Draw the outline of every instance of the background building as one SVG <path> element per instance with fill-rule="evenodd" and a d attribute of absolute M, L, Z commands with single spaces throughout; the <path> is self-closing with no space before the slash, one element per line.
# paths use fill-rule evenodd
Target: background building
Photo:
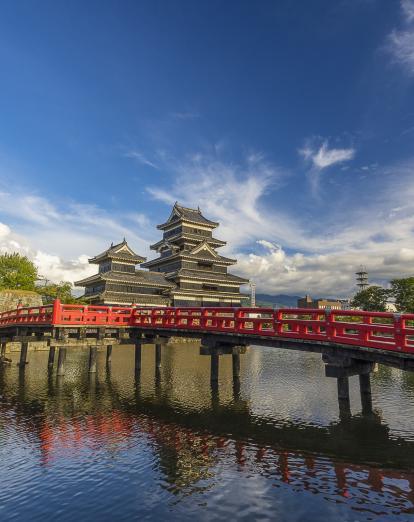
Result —
<path fill-rule="evenodd" d="M 303 298 L 298 299 L 297 304 L 298 308 L 303 308 L 324 309 L 329 308 L 335 310 L 335 309 L 339 310 L 348 308 L 347 301 L 336 300 L 332 300 L 321 298 L 317 299 L 313 299 L 308 294 Z"/>

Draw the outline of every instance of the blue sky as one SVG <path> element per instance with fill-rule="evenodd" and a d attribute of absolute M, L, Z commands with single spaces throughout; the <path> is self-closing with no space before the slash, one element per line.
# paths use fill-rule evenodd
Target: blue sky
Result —
<path fill-rule="evenodd" d="M 4 2 L 0 19 L 0 250 L 26 252 L 49 279 L 74 280 L 94 271 L 85 260 L 125 236 L 141 255 L 153 256 L 147 245 L 160 237 L 154 226 L 166 218 L 175 199 L 188 206 L 200 206 L 208 217 L 223 223 L 216 234 L 229 242 L 226 252 L 240 259 L 234 271 L 257 281 L 259 291 L 271 293 L 305 293 L 345 296 L 354 292 L 354 272 L 360 263 L 366 264 L 373 282 L 414 274 L 414 0 L 236 1 L 177 1 Z"/>

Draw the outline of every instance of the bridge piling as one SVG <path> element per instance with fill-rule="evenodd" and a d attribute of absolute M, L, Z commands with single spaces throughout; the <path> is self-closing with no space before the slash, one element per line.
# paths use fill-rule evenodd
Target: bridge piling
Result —
<path fill-rule="evenodd" d="M 136 376 L 140 374 L 141 373 L 142 357 L 142 344 L 141 340 L 136 340 L 135 343 L 135 374 Z"/>
<path fill-rule="evenodd" d="M 96 373 L 97 369 L 97 346 L 90 346 L 89 351 L 89 373 Z"/>
<path fill-rule="evenodd" d="M 232 356 L 232 366 L 233 376 L 233 380 L 239 380 L 240 378 L 240 353 L 233 353 Z"/>
<path fill-rule="evenodd" d="M 4 359 L 6 355 L 6 350 L 7 344 L 6 342 L 2 342 L 1 344 L 0 353 L 0 359 Z"/>
<path fill-rule="evenodd" d="M 28 365 L 27 357 L 28 351 L 28 347 L 29 343 L 26 341 L 25 341 L 21 343 L 21 347 L 20 358 L 19 364 L 20 368 L 24 368 L 27 363 Z"/>
<path fill-rule="evenodd" d="M 111 345 L 107 345 L 106 358 L 106 366 L 109 367 L 111 366 L 112 360 L 112 350 L 113 346 Z"/>
<path fill-rule="evenodd" d="M 155 367 L 159 369 L 161 366 L 161 355 L 162 345 L 160 344 L 155 344 Z"/>
<path fill-rule="evenodd" d="M 342 417 L 350 417 L 351 415 L 350 401 L 349 390 L 349 377 L 337 377 L 338 402 L 340 415 Z"/>
<path fill-rule="evenodd" d="M 56 348 L 55 346 L 51 346 L 49 347 L 48 364 L 48 369 L 53 368 L 55 358 Z"/>
<path fill-rule="evenodd" d="M 217 383 L 219 378 L 219 355 L 218 353 L 213 351 L 211 354 L 210 379 L 211 383 Z"/>
<path fill-rule="evenodd" d="M 58 377 L 63 376 L 65 373 L 65 369 L 66 351 L 66 347 L 62 346 L 59 347 L 58 362 L 58 366 L 57 373 Z"/>
<path fill-rule="evenodd" d="M 362 411 L 364 414 L 368 414 L 372 413 L 373 409 L 372 404 L 372 396 L 371 391 L 370 374 L 368 373 L 366 374 L 360 374 L 359 376 L 360 392 Z"/>

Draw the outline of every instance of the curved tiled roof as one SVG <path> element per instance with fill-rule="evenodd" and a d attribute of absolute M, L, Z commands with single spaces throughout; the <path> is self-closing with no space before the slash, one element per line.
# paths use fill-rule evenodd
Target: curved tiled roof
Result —
<path fill-rule="evenodd" d="M 186 207 L 179 205 L 177 201 L 173 208 L 173 210 L 170 216 L 166 222 L 157 226 L 158 229 L 162 229 L 171 224 L 182 220 L 213 227 L 213 228 L 217 227 L 219 223 L 212 221 L 208 219 L 203 216 L 200 209 L 194 209 Z"/>
<path fill-rule="evenodd" d="M 110 271 L 102 273 L 99 273 L 79 281 L 75 282 L 75 286 L 86 286 L 89 284 L 100 281 L 110 281 L 123 282 L 146 285 L 159 286 L 169 288 L 176 286 L 166 279 L 163 273 L 140 270 L 136 270 L 135 273 L 127 273 Z"/>
<path fill-rule="evenodd" d="M 136 264 L 146 261 L 146 258 L 135 254 L 129 246 L 124 238 L 122 242 L 115 245 L 111 244 L 109 248 L 100 254 L 99 254 L 88 260 L 90 264 L 98 263 L 106 258 L 112 259 L 116 259 L 130 261 L 135 261 Z"/>

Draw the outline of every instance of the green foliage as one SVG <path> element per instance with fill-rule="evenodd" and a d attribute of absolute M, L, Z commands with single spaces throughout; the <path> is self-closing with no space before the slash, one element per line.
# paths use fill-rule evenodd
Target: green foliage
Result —
<path fill-rule="evenodd" d="M 391 294 L 395 299 L 395 304 L 398 311 L 403 312 L 410 313 L 414 313 L 414 277 L 409 277 L 407 278 L 395 279 L 391 281 Z"/>
<path fill-rule="evenodd" d="M 55 284 L 49 284 L 36 288 L 37 292 L 41 295 L 45 304 L 53 302 L 55 299 L 59 298 L 63 303 L 68 304 L 82 304 L 83 302 L 81 299 L 77 298 L 72 295 L 72 284 L 68 282 L 63 282 Z"/>
<path fill-rule="evenodd" d="M 28 258 L 17 253 L 10 254 L 6 254 L 0 255 L 0 289 L 35 290 L 35 282 L 37 278 L 37 270 L 35 266 Z"/>
<path fill-rule="evenodd" d="M 351 303 L 351 306 L 367 311 L 377 311 L 381 312 L 386 311 L 386 303 L 388 298 L 391 292 L 379 286 L 369 286 L 369 287 L 358 292 L 354 297 Z"/>

